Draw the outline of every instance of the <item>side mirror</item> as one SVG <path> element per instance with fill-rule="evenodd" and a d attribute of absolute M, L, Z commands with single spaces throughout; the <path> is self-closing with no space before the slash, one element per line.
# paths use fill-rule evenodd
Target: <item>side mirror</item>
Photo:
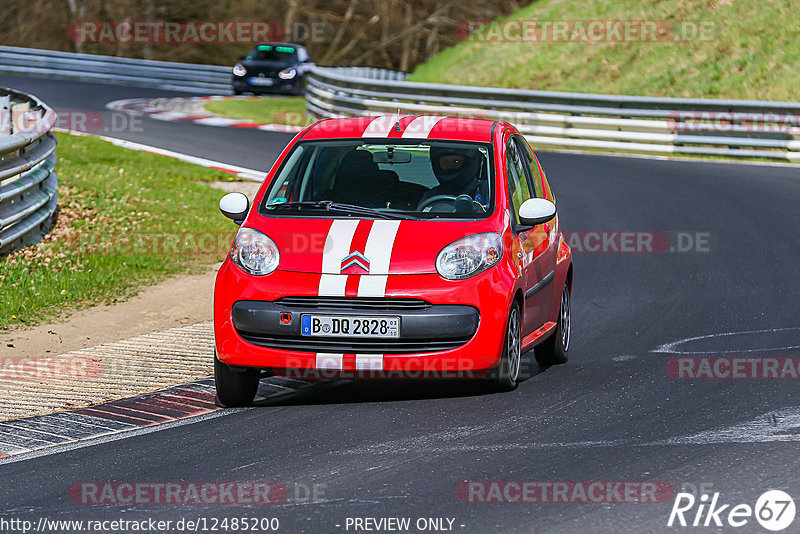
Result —
<path fill-rule="evenodd" d="M 521 224 L 529 226 L 533 226 L 547 222 L 553 219 L 556 214 L 556 207 L 554 203 L 546 199 L 538 198 L 527 199 L 520 207 L 518 215 Z"/>
<path fill-rule="evenodd" d="M 222 197 L 219 203 L 219 207 L 222 214 L 231 219 L 240 226 L 244 221 L 249 210 L 250 205 L 248 197 L 242 193 L 238 192 L 229 193 Z"/>

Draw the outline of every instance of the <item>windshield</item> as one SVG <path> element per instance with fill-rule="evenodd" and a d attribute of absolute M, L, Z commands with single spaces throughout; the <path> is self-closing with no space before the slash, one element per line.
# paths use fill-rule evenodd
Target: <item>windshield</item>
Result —
<path fill-rule="evenodd" d="M 405 143 L 400 139 L 374 140 L 318 141 L 300 143 L 291 151 L 269 189 L 260 210 L 264 214 L 278 213 L 288 215 L 300 213 L 305 216 L 330 216 L 331 203 L 349 205 L 353 216 L 369 217 L 362 208 L 369 208 L 378 216 L 409 215 L 421 218 L 461 218 L 474 219 L 486 217 L 492 210 L 492 169 L 489 145 L 454 141 L 433 141 Z M 348 214 L 339 205 L 335 215 Z"/>
<path fill-rule="evenodd" d="M 294 47 L 271 45 L 258 45 L 251 50 L 247 58 L 248 60 L 267 61 L 280 62 L 285 63 L 293 61 L 296 55 L 296 50 Z"/>

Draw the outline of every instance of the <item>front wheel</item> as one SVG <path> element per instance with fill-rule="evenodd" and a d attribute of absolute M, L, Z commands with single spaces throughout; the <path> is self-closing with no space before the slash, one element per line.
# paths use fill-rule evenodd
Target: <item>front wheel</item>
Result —
<path fill-rule="evenodd" d="M 562 364 L 567 361 L 567 352 L 569 348 L 571 331 L 571 292 L 569 283 L 566 283 L 563 289 L 558 320 L 555 332 L 545 341 L 534 348 L 536 360 L 541 365 L 545 366 Z"/>
<path fill-rule="evenodd" d="M 217 395 L 220 403 L 226 407 L 234 407 L 249 406 L 254 400 L 259 384 L 261 373 L 259 369 L 232 369 L 227 365 L 220 361 L 215 353 L 214 360 L 214 372 Z"/>
<path fill-rule="evenodd" d="M 519 303 L 515 303 L 510 312 L 508 318 L 503 352 L 499 364 L 495 369 L 496 381 L 496 388 L 501 391 L 511 391 L 517 388 L 521 362 L 522 323 Z"/>

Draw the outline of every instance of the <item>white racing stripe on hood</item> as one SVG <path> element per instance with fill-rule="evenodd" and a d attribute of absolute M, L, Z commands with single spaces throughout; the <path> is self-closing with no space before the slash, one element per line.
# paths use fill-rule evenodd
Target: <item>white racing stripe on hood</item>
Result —
<path fill-rule="evenodd" d="M 359 220 L 337 219 L 333 222 L 327 235 L 323 250 L 322 266 L 321 270 L 323 274 L 321 275 L 318 294 L 322 296 L 344 296 L 347 279 L 347 275 L 341 275 L 341 260 L 349 254 L 351 245 Z"/>
<path fill-rule="evenodd" d="M 350 251 L 351 243 L 360 220 L 340 219 L 335 219 L 332 224 L 327 235 L 323 250 L 321 274 L 318 292 L 318 296 L 344 296 L 348 276 L 340 274 L 341 268 L 341 261 Z M 315 368 L 322 369 L 341 370 L 343 366 L 343 354 L 335 353 L 316 353 Z"/>
<path fill-rule="evenodd" d="M 365 246 L 364 254 L 370 261 L 369 275 L 361 275 L 357 293 L 359 297 L 385 297 L 385 291 L 394 244 L 401 220 L 375 220 L 373 224 Z"/>
<path fill-rule="evenodd" d="M 438 116 L 420 116 L 410 122 L 405 129 L 402 135 L 403 138 L 427 138 L 435 125 L 445 117 Z"/>
<path fill-rule="evenodd" d="M 375 220 L 366 243 L 364 254 L 370 261 L 370 275 L 360 275 L 358 291 L 358 296 L 384 297 L 394 244 L 401 220 Z M 364 370 L 368 371 L 383 370 L 383 354 L 356 354 L 356 360 L 355 364 L 356 370 Z"/>

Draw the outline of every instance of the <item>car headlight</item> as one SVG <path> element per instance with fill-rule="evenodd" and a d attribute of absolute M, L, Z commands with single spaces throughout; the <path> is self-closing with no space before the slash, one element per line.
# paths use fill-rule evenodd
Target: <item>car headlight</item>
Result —
<path fill-rule="evenodd" d="M 278 248 L 274 241 L 259 231 L 242 226 L 237 233 L 230 251 L 231 260 L 249 274 L 260 276 L 270 274 L 278 267 L 280 256 Z"/>
<path fill-rule="evenodd" d="M 437 257 L 436 264 L 437 272 L 446 279 L 455 280 L 468 278 L 482 272 L 498 263 L 502 256 L 502 236 L 497 233 L 485 233 L 474 235 L 454 242 L 442 249 Z"/>
<path fill-rule="evenodd" d="M 279 78 L 286 80 L 288 80 L 292 79 L 296 76 L 297 72 L 295 68 L 291 68 L 289 69 L 285 69 L 279 72 L 278 74 Z"/>
<path fill-rule="evenodd" d="M 233 67 L 233 71 L 232 71 L 235 76 L 244 76 L 247 72 L 246 68 L 242 65 L 241 64 L 237 64 Z"/>

